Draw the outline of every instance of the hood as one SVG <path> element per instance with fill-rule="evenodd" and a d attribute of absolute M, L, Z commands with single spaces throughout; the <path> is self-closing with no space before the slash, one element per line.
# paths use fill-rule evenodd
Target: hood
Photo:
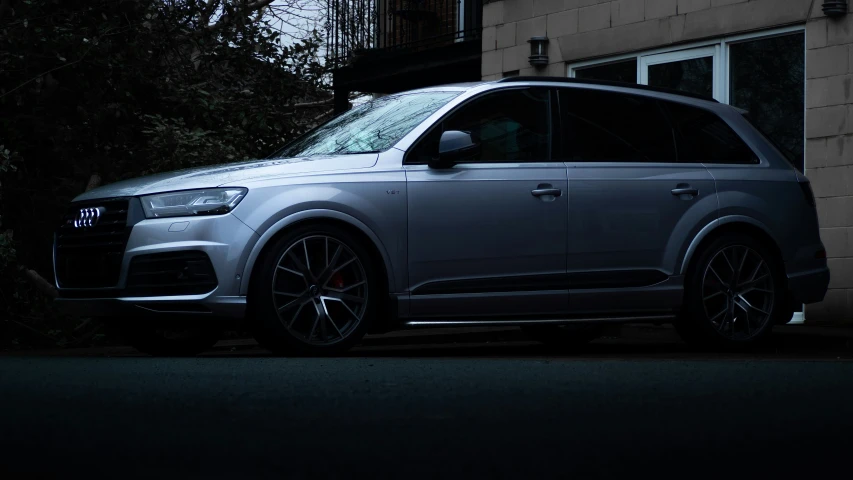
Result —
<path fill-rule="evenodd" d="M 105 198 L 144 195 L 170 191 L 229 186 L 239 187 L 244 182 L 259 178 L 269 179 L 300 174 L 307 174 L 366 168 L 373 166 L 379 156 L 374 153 L 333 156 L 320 156 L 300 158 L 269 159 L 210 166 L 156 174 L 122 181 L 92 189 L 76 197 L 73 201 L 78 201 Z"/>

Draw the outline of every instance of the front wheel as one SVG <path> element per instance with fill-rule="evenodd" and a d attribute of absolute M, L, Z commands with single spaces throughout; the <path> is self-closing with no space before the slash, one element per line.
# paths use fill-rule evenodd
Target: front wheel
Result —
<path fill-rule="evenodd" d="M 774 324 L 779 322 L 785 313 L 783 273 L 781 264 L 774 254 L 760 242 L 747 235 L 731 233 L 722 235 L 712 241 L 702 250 L 689 271 L 686 280 L 685 308 L 676 324 L 676 330 L 689 343 L 703 346 L 742 347 L 752 345 L 768 337 Z"/>
<path fill-rule="evenodd" d="M 277 240 L 263 258 L 253 279 L 249 298 L 252 327 L 256 338 L 260 344 L 278 354 L 287 355 L 334 355 L 343 353 L 360 341 L 368 330 L 381 294 L 375 272 L 368 251 L 358 238 L 346 231 L 331 225 L 309 225 L 292 231 Z"/>

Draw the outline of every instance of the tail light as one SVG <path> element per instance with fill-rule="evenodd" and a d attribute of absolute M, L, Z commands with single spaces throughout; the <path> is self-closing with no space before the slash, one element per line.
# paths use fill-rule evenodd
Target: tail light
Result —
<path fill-rule="evenodd" d="M 814 196 L 813 191 L 810 185 L 810 182 L 806 180 L 807 181 L 802 181 L 798 182 L 801 189 L 806 200 L 809 205 L 814 207 L 816 205 Z"/>

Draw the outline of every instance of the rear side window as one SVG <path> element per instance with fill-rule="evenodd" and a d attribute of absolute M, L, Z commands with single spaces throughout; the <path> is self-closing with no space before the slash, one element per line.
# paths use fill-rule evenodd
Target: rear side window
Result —
<path fill-rule="evenodd" d="M 676 155 L 673 131 L 663 111 L 656 100 L 648 97 L 587 89 L 564 88 L 559 90 L 559 105 L 563 114 L 562 131 L 564 160 L 572 162 L 659 162 L 670 163 L 676 161 Z"/>
<path fill-rule="evenodd" d="M 716 115 L 706 110 L 682 104 L 667 102 L 662 102 L 669 114 L 676 133 L 678 155 L 681 162 L 696 163 L 739 164 L 756 164 L 760 161 L 755 154 L 725 121 Z"/>

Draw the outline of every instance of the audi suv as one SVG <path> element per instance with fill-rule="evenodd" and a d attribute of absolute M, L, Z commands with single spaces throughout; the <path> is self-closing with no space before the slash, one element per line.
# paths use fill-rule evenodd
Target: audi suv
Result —
<path fill-rule="evenodd" d="M 746 346 L 766 338 L 774 325 L 788 322 L 800 305 L 823 300 L 830 277 L 809 181 L 774 143 L 751 123 L 746 112 L 709 99 L 641 86 L 568 79 L 515 77 L 497 81 L 432 87 L 371 99 L 305 134 L 266 159 L 148 176 L 96 188 L 75 198 L 55 236 L 54 261 L 59 303 L 70 313 L 100 317 L 122 330 L 132 345 L 151 354 L 187 355 L 201 352 L 216 343 L 222 329 L 235 321 L 267 348 L 284 355 L 337 355 L 358 343 L 365 334 L 425 326 L 520 326 L 539 341 L 568 344 L 593 340 L 604 325 L 618 323 L 672 323 L 687 342 L 718 347 Z"/>

